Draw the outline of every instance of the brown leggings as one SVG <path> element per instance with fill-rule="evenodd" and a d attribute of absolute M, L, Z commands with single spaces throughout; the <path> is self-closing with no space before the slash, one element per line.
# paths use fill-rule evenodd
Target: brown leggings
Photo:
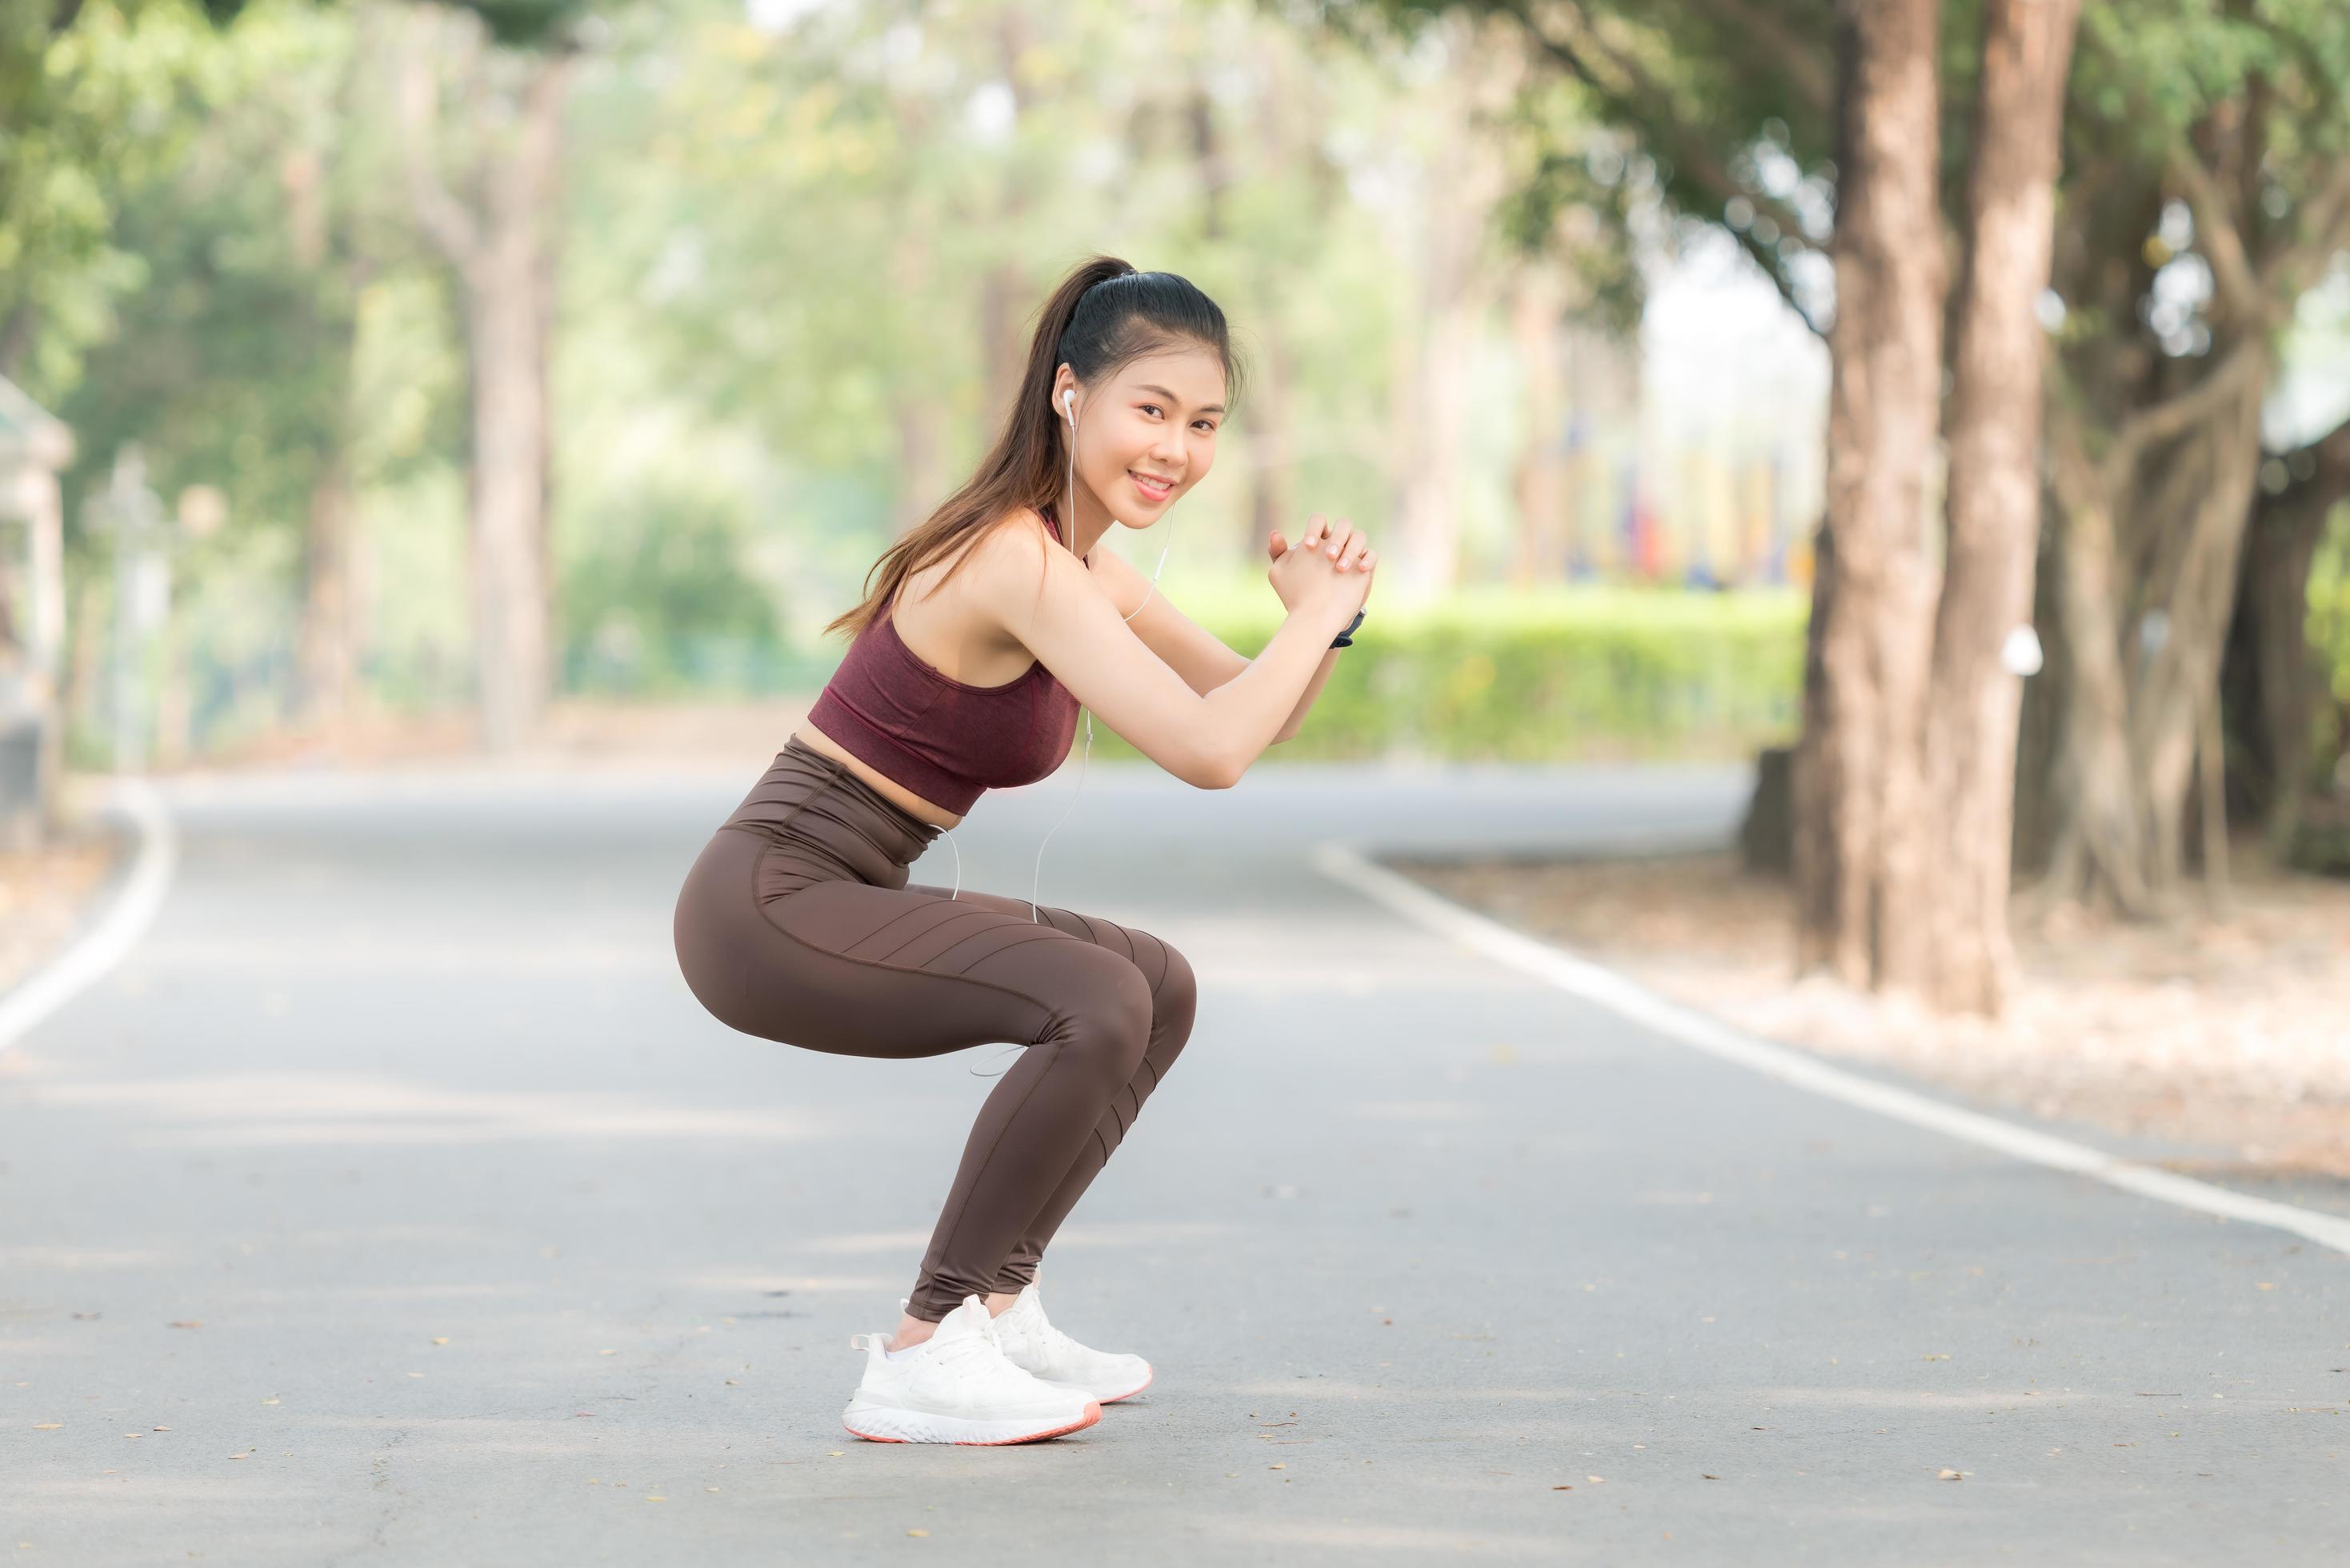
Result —
<path fill-rule="evenodd" d="M 1027 1045 L 983 1102 L 908 1302 L 912 1316 L 936 1323 L 969 1295 L 1016 1291 L 1034 1279 L 1042 1252 L 1186 1044 L 1197 1001 L 1192 970 L 1180 951 L 1142 930 L 1020 899 L 908 882 L 908 867 L 943 830 L 904 811 L 844 766 L 794 737 L 728 821 L 715 831 L 685 878 L 672 917 L 676 952 L 686 983 L 713 1017 L 744 1033 L 827 1053 L 891 1058 L 925 1057 L 995 1042 Z"/>

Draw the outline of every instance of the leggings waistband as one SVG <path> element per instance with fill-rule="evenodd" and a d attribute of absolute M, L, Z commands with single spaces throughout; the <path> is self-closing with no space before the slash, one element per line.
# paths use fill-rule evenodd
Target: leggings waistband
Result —
<path fill-rule="evenodd" d="M 800 844 L 844 862 L 864 880 L 885 885 L 902 884 L 904 872 L 945 830 L 904 810 L 840 763 L 794 736 L 723 826 L 745 829 L 786 845 Z"/>

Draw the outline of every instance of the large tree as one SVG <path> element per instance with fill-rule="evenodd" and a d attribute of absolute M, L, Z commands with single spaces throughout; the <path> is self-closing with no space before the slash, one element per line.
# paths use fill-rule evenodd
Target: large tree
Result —
<path fill-rule="evenodd" d="M 418 223 L 442 254 L 456 288 L 470 377 L 472 412 L 468 470 L 476 649 L 483 742 L 492 753 L 513 751 L 530 739 L 552 694 L 553 589 L 548 544 L 553 441 L 549 369 L 554 340 L 564 107 L 578 51 L 576 10 L 561 0 L 445 8 L 426 1 L 417 8 L 400 68 L 410 188 Z M 440 109 L 442 75 L 457 78 L 472 112 L 449 135 Z M 463 171 L 451 180 L 443 161 Z"/>
<path fill-rule="evenodd" d="M 2013 968 L 2005 913 L 2010 889 L 2019 711 L 2029 642 L 2016 641 L 2031 618 L 2040 526 L 2043 375 L 2047 339 L 2038 312 L 2051 273 L 2060 124 L 2080 0 L 1983 0 L 1982 53 L 1978 71 L 1948 421 L 1947 545 L 1928 697 L 1924 841 L 1937 891 L 1928 902 L 1930 991 L 1953 1008 L 1998 1012 Z"/>
<path fill-rule="evenodd" d="M 2049 647 L 2051 678 L 2023 696 L 2048 739 L 2020 770 L 2034 831 L 2019 835 L 2034 857 L 2054 837 L 2050 892 L 2156 909 L 2178 883 L 2200 755 L 2218 731 L 2217 680 L 2245 530 L 2263 463 L 2260 416 L 2284 320 L 2326 260 L 2350 240 L 2350 178 L 2339 86 L 2350 78 L 2350 9 L 2321 0 L 2087 0 L 2067 77 L 2065 6 L 1948 0 L 1940 26 L 1939 216 L 1905 242 L 1960 257 L 1960 287 L 1948 301 L 1943 448 L 1957 467 L 1943 516 L 1951 565 L 1930 623 L 1923 793 L 1910 784 L 1906 746 L 1834 737 L 1835 678 L 1821 664 L 1804 744 L 1815 816 L 1839 756 L 1881 778 L 1847 823 L 1814 823 L 1800 885 L 1804 952 L 1867 983 L 1921 983 L 1958 1005 L 1996 1008 L 2004 952 L 2002 846 L 2013 686 L 1996 653 L 2022 620 L 2015 596 L 2039 587 L 2017 541 L 2037 529 L 2018 475 L 2042 407 L 2060 527 L 2036 621 Z M 1531 45 L 1660 161 L 1664 192 L 1680 212 L 1727 226 L 1794 306 L 1826 331 L 1828 258 L 1845 294 L 1856 192 L 1831 145 L 1867 31 L 1900 26 L 1908 5 L 1731 0 L 1497 0 L 1471 7 L 1516 17 Z M 2063 144 L 2050 293 L 2030 285 L 2035 213 L 2059 122 Z M 1839 535 L 1833 483 L 1819 607 L 1836 648 Z M 2040 403 L 2029 396 L 2030 344 L 2053 331 L 2060 352 Z M 2315 448 L 2292 456 L 2282 485 L 2316 485 L 2324 471 Z M 1891 843 L 1881 799 L 1919 806 Z M 1416 17 L 1450 7 L 1391 0 L 1375 9 Z M 1908 679 L 1904 652 L 1867 678 Z M 2289 573 L 2306 551 L 2264 553 Z M 2296 589 L 2286 581 L 2262 597 L 2283 606 Z"/>

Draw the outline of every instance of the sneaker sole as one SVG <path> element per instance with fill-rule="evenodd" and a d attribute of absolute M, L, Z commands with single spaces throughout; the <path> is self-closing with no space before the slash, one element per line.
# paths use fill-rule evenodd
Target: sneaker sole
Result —
<path fill-rule="evenodd" d="M 1155 1378 L 1155 1367 L 1143 1383 L 1119 1393 L 1102 1395 L 1097 1394 L 1085 1385 L 1065 1380 L 1046 1378 L 1041 1379 L 1073 1392 L 1081 1394 L 1103 1406 L 1132 1397 L 1150 1386 Z"/>
<path fill-rule="evenodd" d="M 1100 1404 L 1089 1400 L 1080 1419 L 1035 1429 L 1019 1421 L 974 1419 L 893 1407 L 851 1407 L 842 1415 L 844 1428 L 864 1440 L 892 1443 L 913 1442 L 948 1443 L 962 1446 L 1003 1446 L 1047 1439 L 1091 1427 L 1100 1419 Z"/>
<path fill-rule="evenodd" d="M 1107 1404 L 1126 1399 L 1142 1392 L 1149 1387 L 1155 1379 L 1155 1368 L 1151 1375 L 1147 1376 L 1144 1383 L 1123 1393 L 1104 1397 L 1098 1401 L 1102 1404 Z"/>

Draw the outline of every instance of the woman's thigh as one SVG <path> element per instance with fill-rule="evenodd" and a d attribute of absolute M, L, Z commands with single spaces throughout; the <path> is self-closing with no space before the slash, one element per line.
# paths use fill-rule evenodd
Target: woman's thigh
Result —
<path fill-rule="evenodd" d="M 674 923 L 680 961 L 688 984 L 714 1017 L 746 1033 L 828 1053 L 891 1057 L 929 1056 L 994 1042 L 1034 1045 L 1078 1020 L 1140 1052 L 1154 1005 L 1149 984 L 1123 954 L 996 907 L 838 877 L 816 881 L 778 898 L 762 898 L 762 864 L 774 849 L 751 835 L 721 830 L 690 872 L 678 901 Z"/>
<path fill-rule="evenodd" d="M 952 902 L 972 904 L 1045 929 L 1059 930 L 1127 959 L 1139 970 L 1156 995 L 1163 994 L 1173 981 L 1189 987 L 1191 978 L 1188 963 L 1178 950 L 1150 932 L 1079 912 L 1040 904 L 1032 907 L 1026 899 L 964 889 L 952 891 Z M 951 890 L 944 887 L 910 883 L 902 891 L 947 900 Z"/>

